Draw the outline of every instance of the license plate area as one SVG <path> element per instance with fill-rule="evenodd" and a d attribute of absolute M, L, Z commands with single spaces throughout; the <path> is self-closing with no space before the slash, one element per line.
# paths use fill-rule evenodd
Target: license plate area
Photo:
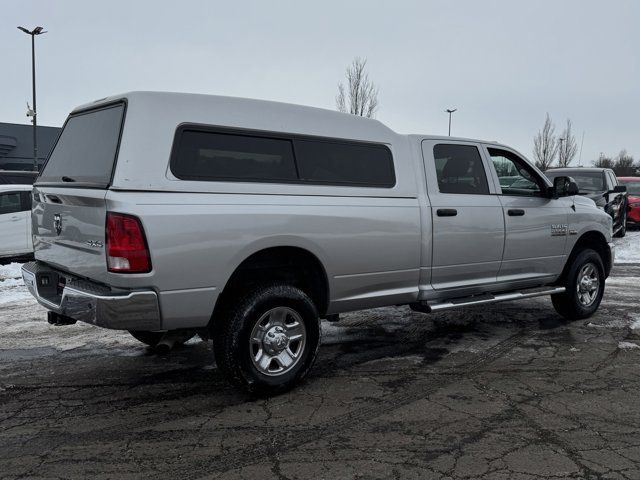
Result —
<path fill-rule="evenodd" d="M 39 295 L 46 300 L 55 304 L 60 305 L 64 288 L 66 284 L 66 278 L 62 275 L 60 275 L 56 272 L 49 271 L 45 272 L 38 272 L 36 275 L 36 287 Z"/>

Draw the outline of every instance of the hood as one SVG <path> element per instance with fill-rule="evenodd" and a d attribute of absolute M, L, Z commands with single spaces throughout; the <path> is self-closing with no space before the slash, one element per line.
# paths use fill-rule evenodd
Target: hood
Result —
<path fill-rule="evenodd" d="M 589 196 L 583 195 L 576 195 L 574 198 L 574 203 L 580 205 L 586 206 L 595 207 L 596 205 L 595 201 Z"/>
<path fill-rule="evenodd" d="M 628 202 L 629 204 L 636 203 L 640 203 L 640 196 L 636 195 L 629 195 L 628 198 Z"/>
<path fill-rule="evenodd" d="M 603 191 L 601 192 L 597 192 L 580 194 L 580 196 L 587 198 L 593 201 L 599 207 L 604 207 L 607 203 L 606 199 L 604 197 L 605 192 Z"/>

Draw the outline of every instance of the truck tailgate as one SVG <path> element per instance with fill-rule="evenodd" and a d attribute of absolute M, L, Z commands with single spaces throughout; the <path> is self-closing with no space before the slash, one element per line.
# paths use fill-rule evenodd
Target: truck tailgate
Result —
<path fill-rule="evenodd" d="M 105 232 L 106 210 L 105 196 L 107 191 L 103 189 L 81 188 L 69 188 L 38 186 L 33 191 L 32 227 L 35 258 L 70 273 L 105 283 L 107 271 L 105 248 Z"/>

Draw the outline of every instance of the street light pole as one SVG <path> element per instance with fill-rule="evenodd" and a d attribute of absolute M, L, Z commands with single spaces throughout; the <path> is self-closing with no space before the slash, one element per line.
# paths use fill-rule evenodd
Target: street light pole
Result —
<path fill-rule="evenodd" d="M 451 121 L 452 113 L 453 113 L 458 110 L 456 109 L 446 109 L 448 110 L 444 110 L 449 114 L 449 121 L 448 136 L 451 136 Z"/>
<path fill-rule="evenodd" d="M 46 31 L 43 31 L 43 27 L 37 27 L 30 31 L 28 29 L 19 26 L 18 29 L 31 36 L 32 56 L 32 94 L 33 108 L 32 112 L 33 136 L 34 161 L 33 170 L 38 172 L 38 159 L 37 136 L 37 116 L 36 93 L 36 83 L 35 60 L 35 36 L 46 33 Z M 28 111 L 27 115 L 29 115 Z"/>

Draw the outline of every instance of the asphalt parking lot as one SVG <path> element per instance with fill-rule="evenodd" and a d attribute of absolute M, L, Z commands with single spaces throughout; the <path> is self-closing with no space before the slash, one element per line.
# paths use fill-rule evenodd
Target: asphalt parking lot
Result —
<path fill-rule="evenodd" d="M 214 366 L 209 344 L 195 340 L 163 357 L 155 354 L 125 334 L 81 325 L 54 328 L 45 324 L 44 310 L 27 298 L 0 305 L 0 477 L 6 478 L 138 478 L 162 475 L 166 478 L 327 479 L 358 478 L 476 478 L 499 479 L 566 478 L 640 479 L 640 264 L 616 265 L 598 314 L 585 322 L 565 323 L 554 311 L 547 298 L 465 309 L 427 316 L 402 308 L 386 308 L 346 315 L 338 324 L 324 324 L 324 343 L 312 375 L 297 390 L 268 400 L 250 398 L 228 387 Z"/>

